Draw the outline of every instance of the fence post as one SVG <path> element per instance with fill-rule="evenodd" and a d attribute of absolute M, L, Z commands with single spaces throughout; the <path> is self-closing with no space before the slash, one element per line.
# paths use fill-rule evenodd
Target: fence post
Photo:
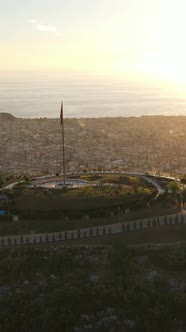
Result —
<path fill-rule="evenodd" d="M 167 225 L 167 215 L 166 217 L 165 215 L 164 220 L 165 225 Z"/>
<path fill-rule="evenodd" d="M 175 220 L 175 224 L 178 224 L 178 214 L 176 214 Z"/>

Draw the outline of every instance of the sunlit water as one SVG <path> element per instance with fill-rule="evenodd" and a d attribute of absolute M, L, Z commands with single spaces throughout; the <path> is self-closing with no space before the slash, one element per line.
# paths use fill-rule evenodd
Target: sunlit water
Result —
<path fill-rule="evenodd" d="M 0 112 L 8 112 L 17 117 L 31 118 L 42 117 L 57 118 L 59 114 L 61 100 L 64 100 L 64 117 L 86 117 L 90 118 L 95 117 L 108 117 L 129 116 L 152 115 L 186 115 L 186 89 L 181 91 L 176 85 L 154 84 L 131 82 L 127 82 L 123 80 L 101 78 L 79 77 L 77 74 L 74 78 L 61 74 L 55 75 L 32 73 L 33 74 L 7 75 L 4 73 L 0 78 Z"/>

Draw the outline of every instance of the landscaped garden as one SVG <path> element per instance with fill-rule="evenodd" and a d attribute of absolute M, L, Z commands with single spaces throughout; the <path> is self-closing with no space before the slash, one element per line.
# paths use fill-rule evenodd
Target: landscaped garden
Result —
<path fill-rule="evenodd" d="M 0 235 L 14 235 L 56 232 L 97 226 L 124 222 L 132 220 L 149 218 L 150 217 L 176 213 L 180 211 L 180 204 L 179 195 L 175 194 L 166 193 L 157 197 L 157 192 L 155 188 L 140 178 L 132 176 L 108 175 L 99 175 L 100 186 L 86 186 L 75 188 L 46 189 L 34 187 L 29 187 L 30 182 L 26 181 L 19 184 L 12 189 L 5 191 L 8 198 L 9 209 L 11 213 L 19 216 L 19 221 L 9 222 L 0 222 Z M 91 175 L 91 179 L 95 181 L 95 175 Z M 90 181 L 90 175 L 83 175 L 83 177 L 89 177 Z"/>

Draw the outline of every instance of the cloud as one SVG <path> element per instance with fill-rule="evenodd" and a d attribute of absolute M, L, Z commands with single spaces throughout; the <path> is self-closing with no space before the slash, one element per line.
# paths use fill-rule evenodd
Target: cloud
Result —
<path fill-rule="evenodd" d="M 36 24 L 36 20 L 34 19 L 28 19 L 27 22 L 32 24 Z"/>
<path fill-rule="evenodd" d="M 27 21 L 28 23 L 33 25 L 34 26 L 36 30 L 44 32 L 51 32 L 56 33 L 57 31 L 57 30 L 56 26 L 50 26 L 42 24 L 41 24 L 34 19 L 27 19 Z"/>
<path fill-rule="evenodd" d="M 54 26 L 49 26 L 41 24 L 37 24 L 36 26 L 37 30 L 47 32 L 56 32 L 57 30 L 58 29 Z"/>

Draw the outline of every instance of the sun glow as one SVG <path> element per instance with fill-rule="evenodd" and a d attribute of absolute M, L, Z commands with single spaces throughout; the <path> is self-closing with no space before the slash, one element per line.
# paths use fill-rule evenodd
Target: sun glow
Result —
<path fill-rule="evenodd" d="M 15 22 L 21 21 L 16 26 L 14 37 L 6 19 L 3 21 L 3 15 L 1 14 L 2 31 L 7 31 L 1 44 L 1 57 L 0 70 L 15 70 L 63 70 L 102 73 L 128 79 L 152 80 L 162 80 L 175 83 L 186 84 L 186 45 L 185 40 L 186 22 L 185 18 L 186 8 L 186 0 L 130 0 L 110 0 L 108 4 L 97 0 L 91 5 L 92 13 L 88 5 L 82 7 L 77 4 L 70 4 L 64 0 L 66 12 L 62 9 L 60 0 L 54 0 L 57 10 L 52 16 L 50 5 L 47 11 L 38 16 L 37 13 L 38 7 L 31 4 L 30 18 L 23 21 L 19 11 L 12 11 L 12 18 L 17 15 Z M 27 9 L 24 16 L 28 18 Z M 39 3 L 44 3 L 44 0 L 39 0 Z"/>
<path fill-rule="evenodd" d="M 186 3 L 182 0 L 178 0 L 177 2 L 173 1 L 170 1 L 168 6 L 165 7 L 161 14 L 161 18 L 159 23 L 156 28 L 155 39 L 152 39 L 152 43 L 154 46 L 150 52 L 144 55 L 142 60 L 138 68 L 145 73 L 143 74 L 152 74 L 154 77 L 163 79 L 171 82 L 180 83 L 186 83 L 186 45 L 184 40 L 184 36 L 186 29 L 186 19 L 185 21 Z"/>

